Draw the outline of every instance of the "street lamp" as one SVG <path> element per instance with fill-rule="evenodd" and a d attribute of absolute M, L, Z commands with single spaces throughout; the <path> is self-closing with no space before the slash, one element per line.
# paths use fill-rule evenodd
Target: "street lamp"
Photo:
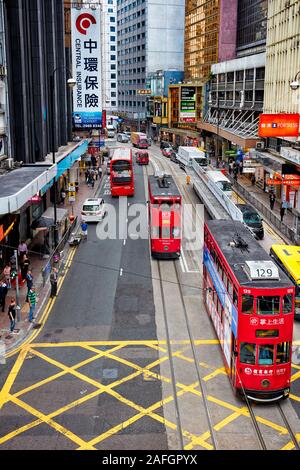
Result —
<path fill-rule="evenodd" d="M 52 162 L 54 166 L 56 162 L 55 153 L 55 106 L 54 102 L 55 94 L 55 74 L 58 70 L 65 69 L 69 75 L 69 79 L 67 80 L 67 84 L 70 89 L 74 88 L 76 84 L 76 80 L 72 76 L 71 72 L 63 66 L 55 68 L 50 76 L 50 101 L 51 123 L 51 130 Z M 55 177 L 54 182 L 54 198 L 53 202 L 54 212 L 54 244 L 56 249 L 58 244 L 57 221 L 57 182 Z"/>

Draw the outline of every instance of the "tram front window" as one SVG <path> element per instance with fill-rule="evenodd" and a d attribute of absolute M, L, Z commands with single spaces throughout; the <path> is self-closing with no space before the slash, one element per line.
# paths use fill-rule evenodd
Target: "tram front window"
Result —
<path fill-rule="evenodd" d="M 276 315 L 280 313 L 280 297 L 278 296 L 261 296 L 257 298 L 257 314 L 260 315 Z"/>
<path fill-rule="evenodd" d="M 240 346 L 240 362 L 246 364 L 252 364 L 254 365 L 256 361 L 256 345 L 252 343 L 247 343 L 243 342 Z"/>
<path fill-rule="evenodd" d="M 290 343 L 286 342 L 284 342 L 277 345 L 277 351 L 276 364 L 280 364 L 287 363 L 290 361 Z"/>
<path fill-rule="evenodd" d="M 288 294 L 283 297 L 283 313 L 291 313 L 293 308 L 293 296 L 290 294 Z"/>
<path fill-rule="evenodd" d="M 258 364 L 261 365 L 272 365 L 274 361 L 274 345 L 260 345 L 259 348 L 259 353 Z"/>
<path fill-rule="evenodd" d="M 243 295 L 242 298 L 242 313 L 247 314 L 253 314 L 254 310 L 254 297 L 251 295 Z"/>

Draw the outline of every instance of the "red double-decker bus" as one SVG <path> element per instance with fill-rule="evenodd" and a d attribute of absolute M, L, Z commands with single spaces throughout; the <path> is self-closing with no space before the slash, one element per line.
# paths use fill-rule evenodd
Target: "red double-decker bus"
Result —
<path fill-rule="evenodd" d="M 275 401 L 288 396 L 290 389 L 291 360 L 295 290 L 290 280 L 258 243 L 246 227 L 240 222 L 218 220 L 205 223 L 203 267 L 203 291 L 205 304 L 219 338 L 228 375 L 235 390 L 239 393 L 255 401 L 268 402 Z"/>
<path fill-rule="evenodd" d="M 150 233 L 151 253 L 153 257 L 162 259 L 177 258 L 180 256 L 181 246 L 181 207 L 182 197 L 172 177 L 167 174 L 162 176 L 149 176 L 149 215 Z"/>
<path fill-rule="evenodd" d="M 111 194 L 113 196 L 134 196 L 134 174 L 133 167 L 132 150 L 128 148 L 119 148 L 114 151 L 114 153 L 110 163 L 110 172 Z"/>

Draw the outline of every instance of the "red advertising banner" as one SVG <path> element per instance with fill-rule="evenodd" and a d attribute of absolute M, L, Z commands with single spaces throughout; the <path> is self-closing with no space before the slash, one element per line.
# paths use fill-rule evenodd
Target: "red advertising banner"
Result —
<path fill-rule="evenodd" d="M 103 110 L 102 113 L 102 129 L 105 129 L 106 127 L 107 115 L 106 110 Z"/>
<path fill-rule="evenodd" d="M 259 121 L 259 136 L 263 138 L 270 137 L 298 137 L 299 133 L 299 114 L 261 114 Z"/>

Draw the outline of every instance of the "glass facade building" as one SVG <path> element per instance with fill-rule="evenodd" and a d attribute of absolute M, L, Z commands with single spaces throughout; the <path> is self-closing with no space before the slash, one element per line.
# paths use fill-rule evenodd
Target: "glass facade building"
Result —
<path fill-rule="evenodd" d="M 237 35 L 237 51 L 239 55 L 250 48 L 254 48 L 254 52 L 258 52 L 261 50 L 265 49 L 266 38 L 267 34 L 267 22 L 268 0 L 238 0 L 238 12 Z"/>

